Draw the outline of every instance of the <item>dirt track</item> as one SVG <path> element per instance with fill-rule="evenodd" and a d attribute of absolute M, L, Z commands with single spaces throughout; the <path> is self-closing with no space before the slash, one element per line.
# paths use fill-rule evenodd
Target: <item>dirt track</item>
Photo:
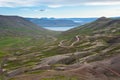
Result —
<path fill-rule="evenodd" d="M 65 48 L 69 48 L 74 46 L 74 45 L 80 41 L 79 35 L 78 35 L 74 37 L 77 39 L 75 40 L 77 41 L 75 41 L 69 46 L 65 46 L 63 42 L 66 40 L 64 40 L 60 41 L 59 45 L 58 46 Z"/>

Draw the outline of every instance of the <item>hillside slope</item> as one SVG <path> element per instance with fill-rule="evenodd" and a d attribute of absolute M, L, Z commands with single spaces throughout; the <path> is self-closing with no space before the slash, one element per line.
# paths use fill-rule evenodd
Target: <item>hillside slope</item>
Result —
<path fill-rule="evenodd" d="M 22 48 L 24 49 L 24 48 L 32 46 L 41 45 L 47 42 L 50 42 L 55 39 L 52 39 L 56 37 L 53 37 L 59 33 L 60 32 L 57 32 L 45 29 L 21 17 L 17 16 L 6 16 L 0 15 L 0 58 L 6 54 L 11 54 L 11 50 L 13 54 L 15 50 Z"/>
<path fill-rule="evenodd" d="M 100 18 L 94 22 L 75 28 L 68 31 L 64 32 L 58 36 L 58 39 L 46 46 L 46 43 L 45 45 L 41 47 L 39 46 L 33 47 L 23 51 L 17 51 L 17 53 L 11 56 L 6 57 L 4 58 L 2 64 L 3 62 L 2 70 L 4 70 L 4 74 L 8 76 L 5 76 L 11 80 L 60 80 L 110 80 L 120 80 L 120 68 L 119 70 L 120 65 L 119 60 L 120 62 L 120 19 L 113 19 L 102 17 Z"/>
<path fill-rule="evenodd" d="M 40 37 L 38 36 L 50 34 L 53 32 L 51 31 L 50 31 L 38 26 L 35 24 L 21 17 L 17 16 L 4 16 L 0 15 L 0 36 L 32 36 L 36 37 L 34 36 Z"/>
<path fill-rule="evenodd" d="M 65 32 L 63 32 L 63 36 L 64 35 L 67 37 L 72 37 L 78 34 L 82 35 L 87 34 L 87 35 L 98 34 L 102 34 L 100 33 L 104 34 L 108 34 L 111 33 L 109 34 L 119 33 L 119 31 L 120 19 L 118 18 L 119 19 L 115 19 L 102 17 L 100 18 L 95 21 L 81 26 L 76 28 L 74 28 Z"/>

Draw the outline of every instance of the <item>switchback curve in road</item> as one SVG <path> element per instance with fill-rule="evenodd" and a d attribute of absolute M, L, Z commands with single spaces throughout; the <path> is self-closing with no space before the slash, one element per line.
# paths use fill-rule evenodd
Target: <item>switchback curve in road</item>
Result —
<path fill-rule="evenodd" d="M 77 43 L 80 41 L 79 35 L 76 35 L 75 37 L 76 39 L 77 40 L 70 44 L 72 45 L 69 46 L 65 46 L 63 42 L 66 40 L 64 40 L 60 41 L 58 45 L 59 46 L 64 48 L 68 48 L 72 47 Z"/>

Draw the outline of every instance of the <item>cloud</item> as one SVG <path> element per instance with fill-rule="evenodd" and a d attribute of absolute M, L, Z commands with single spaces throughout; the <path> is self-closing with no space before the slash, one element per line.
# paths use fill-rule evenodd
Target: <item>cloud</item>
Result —
<path fill-rule="evenodd" d="M 48 7 L 53 8 L 58 8 L 63 6 L 61 5 L 48 5 Z"/>
<path fill-rule="evenodd" d="M 82 5 L 120 5 L 120 0 L 0 0 L 0 7 L 26 7 L 37 6 L 41 6 L 42 5 L 47 6 L 53 8 L 55 8 L 63 6 L 67 6 Z"/>
<path fill-rule="evenodd" d="M 38 1 L 40 0 L 0 0 L 0 7 L 26 7 L 38 5 Z"/>
<path fill-rule="evenodd" d="M 105 6 L 112 5 L 120 5 L 120 0 L 42 0 L 44 1 L 41 0 L 40 3 L 48 6 L 49 7 L 54 7 L 52 8 L 56 7 L 69 6 L 73 6 L 78 5 L 76 6 L 81 5 L 93 5 L 91 6 L 95 5 L 97 6 L 98 5 L 107 5 Z"/>
<path fill-rule="evenodd" d="M 94 2 L 84 3 L 84 5 L 94 5 L 92 6 L 101 5 L 107 5 L 105 6 L 110 5 L 120 5 L 120 1 L 118 2 L 113 2 L 109 1 L 111 2 Z"/>

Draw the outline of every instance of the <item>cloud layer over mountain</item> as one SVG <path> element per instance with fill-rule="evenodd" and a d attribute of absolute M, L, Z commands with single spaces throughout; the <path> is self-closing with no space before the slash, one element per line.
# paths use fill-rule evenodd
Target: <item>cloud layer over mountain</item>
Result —
<path fill-rule="evenodd" d="M 45 5 L 43 6 L 54 7 L 69 6 L 74 5 L 72 6 L 77 5 L 120 5 L 120 0 L 0 0 L 0 7 L 26 7 L 37 6 L 41 6 Z"/>

